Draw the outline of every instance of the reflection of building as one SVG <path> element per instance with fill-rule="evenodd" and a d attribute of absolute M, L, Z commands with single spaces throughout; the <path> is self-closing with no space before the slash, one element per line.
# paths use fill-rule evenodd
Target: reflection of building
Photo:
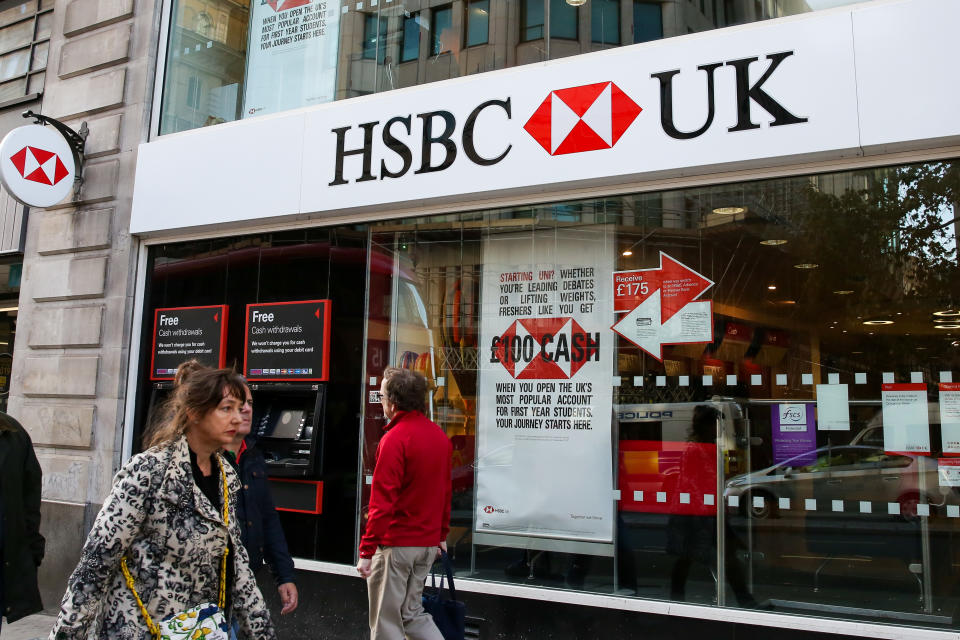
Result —
<path fill-rule="evenodd" d="M 173 132 L 237 119 L 242 102 L 249 13 L 248 4 L 224 0 L 191 0 L 180 4 L 176 22 L 171 26 L 170 45 L 171 58 L 167 63 L 171 68 L 163 96 L 165 112 L 161 127 L 164 132 Z"/>
<path fill-rule="evenodd" d="M 340 61 L 339 94 L 347 97 L 537 62 L 722 27 L 811 11 L 804 0 L 712 0 L 698 3 L 685 0 L 658 2 L 635 0 L 596 0 L 577 8 L 561 0 L 460 0 L 450 3 L 413 3 L 345 14 L 341 32 Z"/>

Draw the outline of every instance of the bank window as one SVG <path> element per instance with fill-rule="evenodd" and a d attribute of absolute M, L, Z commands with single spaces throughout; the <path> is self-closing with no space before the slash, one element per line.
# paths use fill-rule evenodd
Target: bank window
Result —
<path fill-rule="evenodd" d="M 206 0 L 202 3 L 188 0 L 173 0 L 160 121 L 160 134 L 171 133 L 234 120 L 240 116 L 247 56 L 247 42 L 250 13 L 248 6 L 231 0 Z M 257 33 L 258 48 L 263 33 Z"/>
<path fill-rule="evenodd" d="M 400 57 L 400 62 L 405 62 L 415 60 L 419 57 L 420 25 L 420 13 L 414 13 L 404 17 L 403 24 Z"/>
<path fill-rule="evenodd" d="M 591 23 L 592 41 L 595 43 L 616 45 L 620 43 L 620 9 L 618 0 L 591 0 Z"/>
<path fill-rule="evenodd" d="M 528 41 L 540 39 L 544 37 L 544 4 L 542 0 L 522 0 L 521 9 L 521 41 Z"/>
<path fill-rule="evenodd" d="M 0 10 L 0 103 L 34 97 L 43 90 L 43 80 L 47 59 L 52 20 L 53 0 L 45 0 L 40 2 L 34 1 L 11 4 L 4 3 L 8 8 Z"/>
<path fill-rule="evenodd" d="M 452 16 L 453 13 L 452 6 L 447 6 L 433 9 L 431 17 L 431 55 L 436 55 L 451 51 L 454 47 L 456 40 L 453 29 Z"/>
<path fill-rule="evenodd" d="M 379 37 L 379 31 L 377 25 L 380 25 L 380 18 L 376 14 L 368 13 L 363 18 L 363 60 L 377 60 L 377 48 L 380 44 Z"/>
<path fill-rule="evenodd" d="M 637 43 L 655 40 L 663 38 L 662 15 L 661 5 L 659 3 L 647 2 L 639 2 L 635 1 L 633 7 L 633 22 L 634 42 Z"/>
<path fill-rule="evenodd" d="M 574 40 L 578 38 L 578 31 L 579 13 L 578 8 L 569 4 L 564 0 L 550 0 L 550 7 L 551 11 L 550 22 L 550 38 L 569 39 Z"/>
<path fill-rule="evenodd" d="M 489 12 L 490 4 L 489 0 L 476 0 L 467 3 L 466 14 L 466 46 L 469 47 L 488 43 L 489 35 Z"/>

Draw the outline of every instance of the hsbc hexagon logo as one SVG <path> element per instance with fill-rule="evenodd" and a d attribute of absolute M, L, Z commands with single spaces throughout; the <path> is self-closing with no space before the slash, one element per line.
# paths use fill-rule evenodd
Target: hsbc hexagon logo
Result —
<path fill-rule="evenodd" d="M 78 169 L 73 150 L 62 135 L 52 127 L 33 124 L 12 129 L 0 142 L 0 182 L 10 195 L 20 202 L 32 207 L 49 207 L 64 200 L 74 189 Z"/>
<path fill-rule="evenodd" d="M 560 155 L 612 148 L 643 110 L 613 82 L 609 81 L 552 91 L 544 100 L 523 127 L 550 155 Z"/>
<path fill-rule="evenodd" d="M 588 333 L 571 317 L 516 319 L 502 335 L 492 339 L 490 362 L 499 362 L 514 379 L 571 379 L 588 361 L 599 361 L 600 349 L 600 332 Z"/>
<path fill-rule="evenodd" d="M 56 153 L 32 146 L 25 146 L 10 157 L 10 160 L 24 179 L 42 184 L 53 186 L 69 175 L 69 171 Z"/>
<path fill-rule="evenodd" d="M 265 4 L 269 5 L 275 12 L 279 12 L 291 9 L 310 4 L 311 0 L 266 0 Z"/>

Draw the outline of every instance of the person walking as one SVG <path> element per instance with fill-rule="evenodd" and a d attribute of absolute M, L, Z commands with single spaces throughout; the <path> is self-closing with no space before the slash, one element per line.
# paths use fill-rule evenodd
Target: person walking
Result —
<path fill-rule="evenodd" d="M 0 412 L 0 548 L 2 552 L 3 568 L 0 577 L 0 628 L 4 617 L 10 623 L 43 609 L 37 581 L 37 570 L 44 556 L 45 541 L 39 530 L 41 518 L 40 510 L 42 473 L 29 436 L 19 422 L 5 413 Z"/>
<path fill-rule="evenodd" d="M 446 552 L 446 539 L 449 529 L 452 488 L 451 471 L 452 445 L 443 430 L 424 415 L 427 388 L 424 377 L 411 371 L 392 367 L 385 370 L 380 392 L 383 411 L 388 423 L 377 449 L 366 528 L 360 543 L 357 570 L 367 581 L 371 640 L 444 640 L 430 615 L 423 610 L 421 597 L 425 579 L 435 558 L 441 551 Z"/>
<path fill-rule="evenodd" d="M 165 417 L 145 438 L 149 449 L 128 461 L 118 474 L 82 550 L 79 564 L 70 577 L 50 639 L 142 640 L 147 637 L 160 638 L 159 623 L 169 617 L 189 622 L 194 612 L 184 613 L 202 604 L 215 603 L 228 619 L 234 615 L 246 637 L 269 640 L 276 637 L 268 610 L 251 571 L 237 521 L 235 499 L 240 486 L 232 466 L 225 461 L 220 449 L 232 442 L 240 426 L 245 395 L 243 378 L 231 370 L 201 367 L 188 371 L 174 391 L 171 409 L 158 414 Z"/>
<path fill-rule="evenodd" d="M 255 574 L 266 562 L 274 578 L 282 604 L 281 616 L 294 611 L 298 605 L 298 595 L 294 573 L 294 563 L 290 555 L 284 533 L 271 495 L 264 456 L 256 446 L 256 437 L 251 435 L 253 400 L 249 386 L 245 385 L 245 399 L 241 412 L 241 423 L 233 441 L 225 447 L 227 458 L 237 471 L 241 484 L 237 502 L 237 513 L 244 545 L 247 551 L 251 569 Z"/>

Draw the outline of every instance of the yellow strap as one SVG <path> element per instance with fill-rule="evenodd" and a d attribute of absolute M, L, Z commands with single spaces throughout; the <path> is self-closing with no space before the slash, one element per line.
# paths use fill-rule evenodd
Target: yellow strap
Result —
<path fill-rule="evenodd" d="M 225 615 L 227 558 L 229 551 L 229 495 L 226 475 L 222 462 L 218 455 L 218 464 L 220 468 L 222 483 L 223 520 L 228 529 L 227 534 L 228 541 L 225 547 L 221 562 L 220 580 L 218 602 L 218 606 Z M 134 580 L 128 568 L 125 556 L 121 561 L 121 569 L 127 585 L 131 591 L 152 636 L 158 640 L 162 637 L 159 627 L 153 621 L 135 588 Z"/>
<path fill-rule="evenodd" d="M 148 628 L 151 634 L 154 638 L 159 640 L 161 636 L 160 631 L 156 624 L 154 623 L 134 586 L 134 580 L 127 566 L 126 558 L 122 558 L 121 563 L 121 568 L 127 585 L 130 589 L 145 620 Z"/>

